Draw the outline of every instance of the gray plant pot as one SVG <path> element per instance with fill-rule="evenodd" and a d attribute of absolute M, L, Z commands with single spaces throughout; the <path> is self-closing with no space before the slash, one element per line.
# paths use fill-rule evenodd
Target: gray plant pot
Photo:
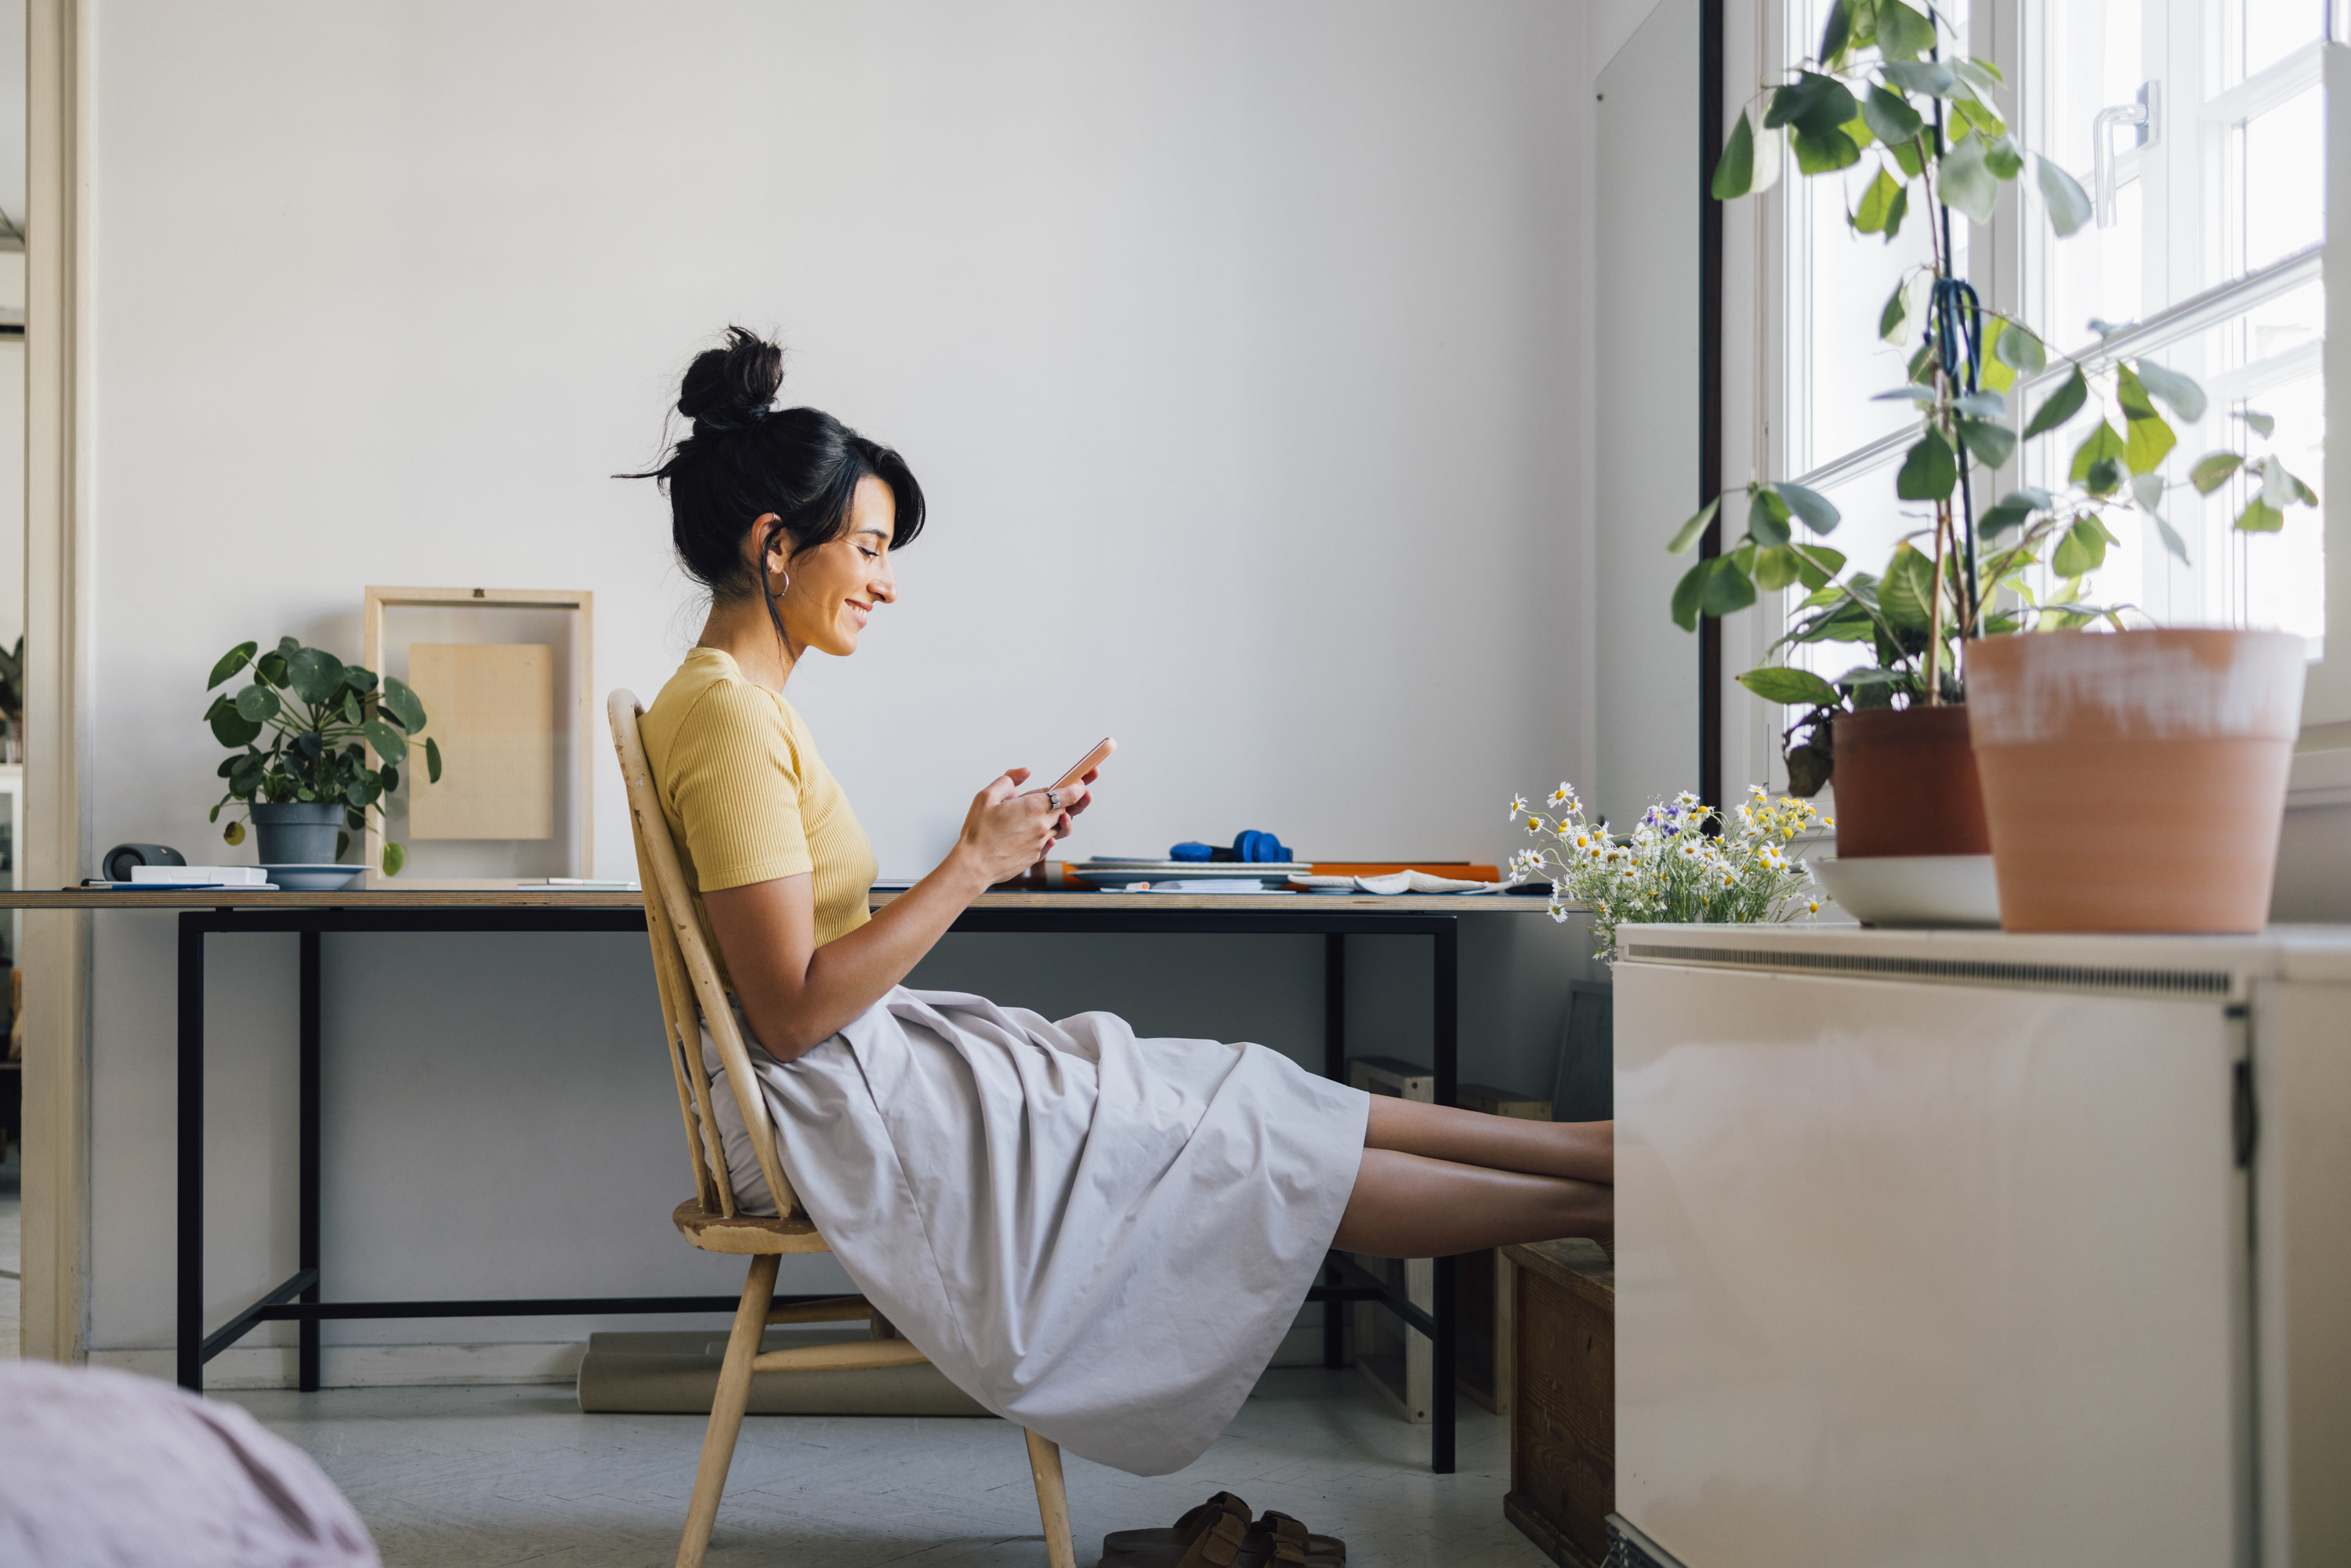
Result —
<path fill-rule="evenodd" d="M 276 804 L 256 802 L 250 807 L 250 819 L 255 831 L 258 859 L 262 865 L 325 864 L 336 862 L 336 841 L 343 823 L 345 808 L 338 802 L 295 802 Z"/>

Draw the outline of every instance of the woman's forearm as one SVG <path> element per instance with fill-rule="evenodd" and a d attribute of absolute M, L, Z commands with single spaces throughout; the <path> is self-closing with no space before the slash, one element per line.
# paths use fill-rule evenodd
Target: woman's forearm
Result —
<path fill-rule="evenodd" d="M 737 899 L 723 919 L 714 915 L 739 1001 L 759 1043 L 779 1061 L 789 1061 L 845 1027 L 898 985 L 987 884 L 984 873 L 959 851 L 857 929 L 813 949 L 798 975 L 790 960 L 795 943 L 788 899 Z M 760 890 L 744 889 L 707 896 L 720 900 Z"/>

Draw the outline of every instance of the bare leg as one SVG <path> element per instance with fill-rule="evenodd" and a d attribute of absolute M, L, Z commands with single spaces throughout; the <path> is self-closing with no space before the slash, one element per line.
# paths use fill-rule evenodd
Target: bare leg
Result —
<path fill-rule="evenodd" d="M 1545 1123 L 1407 1101 L 1389 1096 L 1372 1097 L 1365 1148 L 1389 1150 L 1498 1171 L 1573 1178 L 1583 1182 L 1613 1185 L 1613 1122 Z"/>
<path fill-rule="evenodd" d="M 1350 1201 L 1332 1244 L 1338 1249 L 1400 1259 L 1441 1256 L 1513 1243 L 1580 1236 L 1609 1243 L 1613 1240 L 1613 1186 L 1573 1179 L 1493 1169 L 1367 1145 Z"/>

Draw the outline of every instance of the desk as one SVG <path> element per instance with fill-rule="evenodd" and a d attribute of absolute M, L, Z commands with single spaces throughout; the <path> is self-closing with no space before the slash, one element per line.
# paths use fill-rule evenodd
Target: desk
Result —
<path fill-rule="evenodd" d="M 604 932 L 644 930 L 641 895 L 622 891 L 414 888 L 319 893 L 176 889 L 0 894 L 0 908 L 179 910 L 177 978 L 177 1375 L 183 1387 L 201 1389 L 204 1364 L 265 1321 L 298 1322 L 298 1386 L 318 1389 L 320 1320 L 734 1311 L 733 1296 L 322 1302 L 320 1299 L 320 936 L 328 932 Z M 213 933 L 294 933 L 299 937 L 298 1271 L 208 1335 L 203 1331 L 204 941 Z M 1432 939 L 1434 989 L 1432 1036 L 1437 1102 L 1454 1103 L 1458 1076 L 1458 925 L 1463 914 L 1543 914 L 1547 901 L 1520 896 L 1010 893 L 982 895 L 953 924 L 953 932 L 1314 935 L 1324 936 L 1325 1072 L 1344 1076 L 1346 935 L 1426 936 Z M 1377 1301 L 1433 1342 L 1432 1469 L 1454 1471 L 1455 1260 L 1436 1260 L 1436 1312 L 1426 1312 L 1337 1253 L 1309 1301 Z M 1339 1312 L 1326 1313 L 1325 1364 L 1338 1365 L 1343 1351 Z M 875 893 L 872 906 L 883 907 L 898 894 Z"/>

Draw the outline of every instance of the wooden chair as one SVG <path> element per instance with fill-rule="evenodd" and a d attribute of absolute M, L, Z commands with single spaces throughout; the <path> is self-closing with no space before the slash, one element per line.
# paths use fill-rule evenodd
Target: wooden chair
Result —
<path fill-rule="evenodd" d="M 802 1212 L 778 1158 L 772 1124 L 741 1035 L 703 937 L 643 750 L 638 724 L 643 709 L 632 693 L 618 689 L 608 698 L 608 713 L 628 795 L 655 974 L 696 1194 L 675 1208 L 673 1221 L 689 1243 L 708 1251 L 750 1257 L 748 1275 L 725 1354 L 677 1562 L 679 1568 L 697 1568 L 703 1562 L 756 1372 L 878 1368 L 927 1361 L 860 1296 L 778 1307 L 771 1301 L 782 1254 L 830 1251 L 824 1238 Z M 780 1218 L 738 1213 L 701 1051 L 701 1030 L 706 1022 Z M 1051 1568 L 1075 1568 L 1059 1446 L 1029 1431 L 1026 1437 Z M 870 1341 L 761 1352 L 765 1328 L 772 1324 L 857 1319 L 869 1320 Z"/>

